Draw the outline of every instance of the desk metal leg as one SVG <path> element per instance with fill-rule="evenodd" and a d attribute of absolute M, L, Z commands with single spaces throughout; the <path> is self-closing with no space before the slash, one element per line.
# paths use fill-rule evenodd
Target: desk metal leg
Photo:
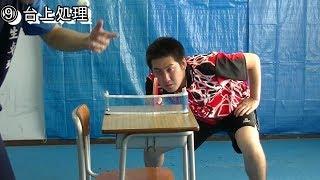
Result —
<path fill-rule="evenodd" d="M 79 180 L 86 180 L 87 178 L 87 176 L 85 164 L 85 159 L 83 159 L 84 155 L 84 153 L 85 153 L 83 149 L 79 147 L 83 147 L 83 141 L 80 140 L 78 136 L 77 141 L 78 147 L 77 145 L 78 156 L 79 172 Z"/>
<path fill-rule="evenodd" d="M 183 156 L 184 176 L 185 180 L 196 180 L 195 173 L 195 167 L 194 146 L 194 140 L 193 131 L 189 131 L 185 133 L 187 134 L 181 135 L 180 134 L 177 136 L 187 136 L 187 145 L 184 146 L 183 151 Z M 134 136 L 160 136 L 158 137 L 164 136 L 168 136 L 168 134 L 163 134 L 156 133 L 152 134 L 133 134 L 123 137 L 121 144 L 120 167 L 120 175 L 119 179 L 121 180 L 125 180 L 125 171 L 126 163 L 127 147 L 129 139 Z"/>
<path fill-rule="evenodd" d="M 183 149 L 183 160 L 184 176 L 184 180 L 189 180 L 189 168 L 188 153 L 188 148 L 186 143 Z"/>
<path fill-rule="evenodd" d="M 193 131 L 188 137 L 188 148 L 190 169 L 190 180 L 196 180 L 195 171 L 195 162 L 194 147 L 194 138 Z"/>
<path fill-rule="evenodd" d="M 126 161 L 127 149 L 128 139 L 130 138 L 129 136 L 125 136 L 122 140 L 121 145 L 122 146 L 121 149 L 120 164 L 120 174 L 119 179 L 121 180 L 125 180 L 125 173 Z"/>

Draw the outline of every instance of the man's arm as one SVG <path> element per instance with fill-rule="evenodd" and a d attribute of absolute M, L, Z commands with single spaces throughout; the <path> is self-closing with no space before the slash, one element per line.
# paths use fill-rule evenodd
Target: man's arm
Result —
<path fill-rule="evenodd" d="M 261 85 L 261 74 L 260 59 L 256 54 L 250 53 L 244 53 L 246 59 L 246 63 L 248 74 L 250 86 L 250 98 L 260 101 Z"/>
<path fill-rule="evenodd" d="M 83 33 L 79 32 L 69 29 L 63 28 L 58 25 L 57 25 L 49 32 L 42 36 L 43 40 L 50 46 L 56 49 L 63 51 L 72 51 L 85 50 L 85 49 L 94 51 L 95 52 L 101 52 L 107 48 L 111 40 L 117 36 L 116 33 L 104 31 L 103 26 L 103 21 L 100 20 L 92 31 L 91 33 Z"/>
<path fill-rule="evenodd" d="M 245 114 L 248 114 L 254 111 L 258 106 L 260 101 L 261 85 L 261 72 L 260 61 L 259 57 L 255 54 L 251 53 L 244 53 L 244 54 L 246 61 L 246 65 L 248 74 L 250 90 L 250 97 L 239 104 L 237 108 L 235 110 L 235 115 L 237 116 L 241 116 Z"/>

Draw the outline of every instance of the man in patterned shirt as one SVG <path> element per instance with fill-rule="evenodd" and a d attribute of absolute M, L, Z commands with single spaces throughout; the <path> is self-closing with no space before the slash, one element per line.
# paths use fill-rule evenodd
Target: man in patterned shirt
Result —
<path fill-rule="evenodd" d="M 200 127 L 200 131 L 194 133 L 195 145 L 195 150 L 210 136 L 214 133 L 219 131 L 223 131 L 227 132 L 231 139 L 234 150 L 238 153 L 242 153 L 247 174 L 250 179 L 258 180 L 262 180 L 266 179 L 266 159 L 259 139 L 258 126 L 255 110 L 259 106 L 261 86 L 261 80 L 260 61 L 257 55 L 250 53 L 237 53 L 229 54 L 213 52 L 203 55 L 197 55 L 189 57 L 185 57 L 183 46 L 178 41 L 173 38 L 167 37 L 162 37 L 157 39 L 148 47 L 146 55 L 147 63 L 152 72 L 147 78 L 146 87 L 146 93 L 151 95 L 154 91 L 160 94 L 177 93 L 181 92 L 183 87 L 187 89 L 189 106 L 197 120 Z M 164 158 L 163 153 L 169 150 L 160 149 L 156 150 L 145 150 L 145 166 L 161 166 Z M 152 87 L 157 87 L 156 91 Z M 158 87 L 155 83 L 159 82 Z"/>

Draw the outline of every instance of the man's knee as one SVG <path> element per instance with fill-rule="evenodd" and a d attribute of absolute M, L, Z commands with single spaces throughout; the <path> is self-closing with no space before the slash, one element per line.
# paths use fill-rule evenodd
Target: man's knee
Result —
<path fill-rule="evenodd" d="M 262 148 L 259 137 L 259 134 L 256 128 L 257 127 L 245 126 L 239 129 L 238 129 L 235 135 L 235 137 L 237 144 L 241 150 L 243 154 L 247 154 L 247 153 L 256 151 L 260 151 Z"/>

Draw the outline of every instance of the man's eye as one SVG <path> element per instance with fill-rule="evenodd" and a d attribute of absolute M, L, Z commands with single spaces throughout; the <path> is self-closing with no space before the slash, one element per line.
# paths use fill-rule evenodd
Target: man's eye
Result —
<path fill-rule="evenodd" d="M 173 69 L 175 68 L 171 67 L 169 69 L 168 67 L 168 72 L 171 72 L 175 70 Z"/>
<path fill-rule="evenodd" d="M 161 72 L 157 70 L 158 71 L 153 71 L 154 75 L 158 76 L 159 74 L 160 76 Z"/>

